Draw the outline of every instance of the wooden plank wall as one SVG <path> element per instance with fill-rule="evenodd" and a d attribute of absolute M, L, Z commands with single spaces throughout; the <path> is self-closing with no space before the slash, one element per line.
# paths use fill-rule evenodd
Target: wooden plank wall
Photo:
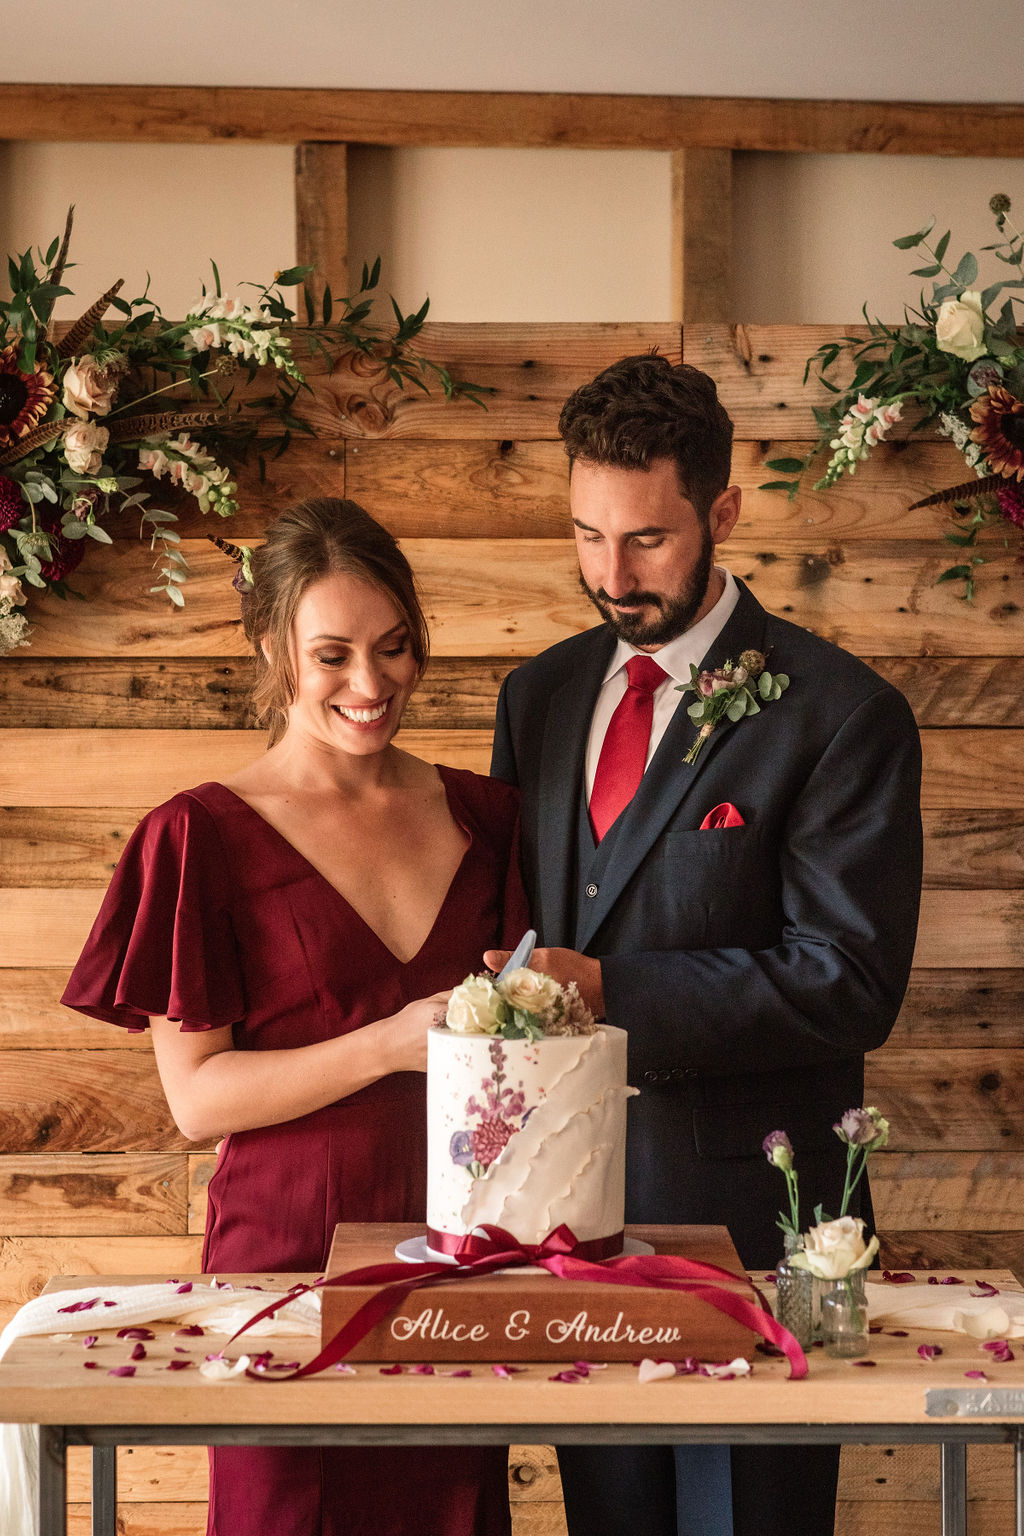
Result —
<path fill-rule="evenodd" d="M 874 1185 L 887 1265 L 1023 1264 L 1024 1253 L 1024 1057 L 1019 1026 L 1023 956 L 1024 771 L 1021 765 L 1024 615 L 1020 572 L 1009 558 L 985 573 L 974 608 L 933 582 L 948 560 L 934 537 L 942 514 L 905 510 L 914 497 L 959 478 L 959 459 L 947 443 L 898 443 L 880 450 L 837 492 L 786 498 L 758 490 L 764 459 L 796 451 L 814 435 L 802 364 L 827 329 L 666 325 L 429 326 L 425 346 L 458 374 L 497 388 L 489 409 L 402 396 L 379 377 L 342 368 L 318 378 L 309 413 L 320 434 L 271 466 L 265 485 L 250 475 L 230 537 L 257 536 L 278 507 L 315 490 L 360 500 L 401 538 L 421 581 L 435 654 L 402 736 L 411 750 L 485 771 L 496 688 L 515 661 L 592 622 L 578 591 L 566 510 L 566 462 L 555 431 L 565 393 L 616 357 L 657 345 L 712 372 L 737 423 L 736 479 L 745 489 L 744 511 L 725 558 L 765 603 L 858 653 L 907 692 L 924 732 L 926 869 L 922 928 L 911 994 L 889 1045 L 869 1059 L 869 1096 L 893 1121 L 892 1149 L 876 1160 Z M 124 841 L 144 811 L 181 787 L 229 772 L 262 748 L 246 721 L 246 663 L 228 565 L 203 539 L 208 524 L 191 514 L 182 528 L 194 574 L 183 614 L 146 597 L 150 553 L 130 538 L 76 580 L 91 601 L 37 604 L 34 646 L 0 663 L 4 750 L 0 756 L 0 966 L 0 1320 L 56 1272 L 168 1272 L 197 1268 L 211 1148 L 189 1145 L 170 1125 L 147 1042 L 64 1012 L 56 1002 Z M 866 1447 L 845 1453 L 840 1532 L 852 1536 L 898 1519 L 907 1536 L 938 1532 L 937 1452 Z M 202 1530 L 203 1462 L 198 1452 L 122 1452 L 125 1536 L 193 1536 Z M 518 1536 L 539 1536 L 563 1528 L 551 1452 L 518 1448 L 512 1458 Z M 1010 1470 L 995 1449 L 979 1452 L 978 1533 L 1010 1531 Z M 85 1530 L 85 1467 L 78 1462 L 71 1486 L 76 1532 Z"/>

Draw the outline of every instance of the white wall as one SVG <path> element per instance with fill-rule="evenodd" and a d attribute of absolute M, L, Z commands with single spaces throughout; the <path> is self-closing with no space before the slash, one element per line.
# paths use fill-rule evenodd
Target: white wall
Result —
<path fill-rule="evenodd" d="M 590 0 L 391 0 L 385 8 L 341 0 L 179 0 L 173 12 L 137 0 L 40 0 L 5 17 L 0 73 L 5 80 L 438 89 L 523 89 L 791 97 L 982 101 L 1020 99 L 1019 0 L 976 0 L 967 14 L 957 0 L 922 0 L 914 7 L 864 0 L 855 7 L 811 10 L 800 0 Z M 383 255 L 384 283 L 407 309 L 430 293 L 432 318 L 446 320 L 665 319 L 669 317 L 669 157 L 659 153 L 354 148 L 350 158 L 351 265 Z M 267 277 L 295 255 L 291 151 L 280 146 L 0 145 L 0 252 L 44 243 L 61 228 L 67 203 L 77 204 L 70 315 L 121 274 L 134 294 L 152 271 L 154 294 L 169 314 L 182 313 L 215 256 L 227 283 Z M 986 200 L 994 190 L 1007 191 L 1024 217 L 1024 162 L 740 154 L 735 158 L 735 317 L 759 322 L 855 321 L 865 300 L 873 312 L 893 319 L 919 288 L 891 241 L 934 214 L 954 228 L 953 246 L 976 248 L 992 238 Z"/>
<path fill-rule="evenodd" d="M 531 90 L 909 100 L 1014 101 L 1020 94 L 1020 8 L 1018 0 L 915 0 L 859 0 L 853 5 L 811 6 L 804 0 L 531 0 L 321 0 L 177 0 L 173 7 L 140 0 L 12 0 L 5 7 L 0 72 L 6 80 L 465 90 Z"/>

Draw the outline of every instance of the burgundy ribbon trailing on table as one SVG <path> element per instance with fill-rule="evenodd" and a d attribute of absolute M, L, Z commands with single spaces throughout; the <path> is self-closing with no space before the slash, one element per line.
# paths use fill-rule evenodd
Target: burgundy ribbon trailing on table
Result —
<path fill-rule="evenodd" d="M 807 1375 L 807 1360 L 798 1341 L 765 1310 L 731 1291 L 723 1283 L 746 1279 L 716 1265 L 671 1255 L 622 1256 L 597 1263 L 579 1256 L 580 1245 L 567 1225 L 560 1225 L 539 1244 L 522 1244 L 502 1228 L 484 1224 L 469 1237 L 475 1256 L 467 1259 L 457 1254 L 457 1264 L 441 1261 L 421 1263 L 389 1262 L 359 1268 L 311 1283 L 294 1285 L 287 1295 L 267 1305 L 240 1327 L 228 1342 L 233 1342 L 259 1321 L 272 1316 L 290 1300 L 315 1290 L 343 1285 L 373 1285 L 381 1287 L 373 1293 L 311 1361 L 291 1372 L 272 1376 L 248 1371 L 259 1380 L 290 1381 L 313 1374 L 340 1362 L 361 1339 L 414 1291 L 461 1278 L 479 1277 L 500 1269 L 538 1265 L 559 1278 L 650 1288 L 686 1291 L 758 1334 L 785 1354 L 790 1366 L 790 1379 L 797 1380 Z"/>

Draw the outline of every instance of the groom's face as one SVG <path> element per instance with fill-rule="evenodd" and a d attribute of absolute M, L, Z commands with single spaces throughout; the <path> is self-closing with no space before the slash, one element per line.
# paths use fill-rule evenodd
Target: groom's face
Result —
<path fill-rule="evenodd" d="M 618 636 L 637 647 L 653 651 L 684 632 L 708 612 L 720 592 L 720 583 L 711 583 L 714 547 L 728 536 L 739 513 L 739 490 L 733 486 L 720 495 L 703 518 L 680 489 L 674 460 L 658 458 L 648 470 L 623 469 L 576 460 L 571 473 L 570 498 L 583 589 Z"/>

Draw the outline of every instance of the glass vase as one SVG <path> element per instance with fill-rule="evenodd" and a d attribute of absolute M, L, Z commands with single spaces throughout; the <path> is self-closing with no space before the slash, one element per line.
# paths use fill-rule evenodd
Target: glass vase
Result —
<path fill-rule="evenodd" d="M 775 1310 L 777 1321 L 790 1332 L 804 1349 L 810 1347 L 816 1336 L 818 1323 L 816 1303 L 816 1287 L 814 1278 L 810 1271 L 791 1263 L 792 1255 L 797 1250 L 787 1234 L 785 1256 L 776 1267 Z"/>
<path fill-rule="evenodd" d="M 826 1354 L 835 1358 L 853 1358 L 865 1355 L 869 1347 L 869 1339 L 864 1270 L 857 1270 L 838 1280 L 821 1282 L 821 1333 Z"/>

